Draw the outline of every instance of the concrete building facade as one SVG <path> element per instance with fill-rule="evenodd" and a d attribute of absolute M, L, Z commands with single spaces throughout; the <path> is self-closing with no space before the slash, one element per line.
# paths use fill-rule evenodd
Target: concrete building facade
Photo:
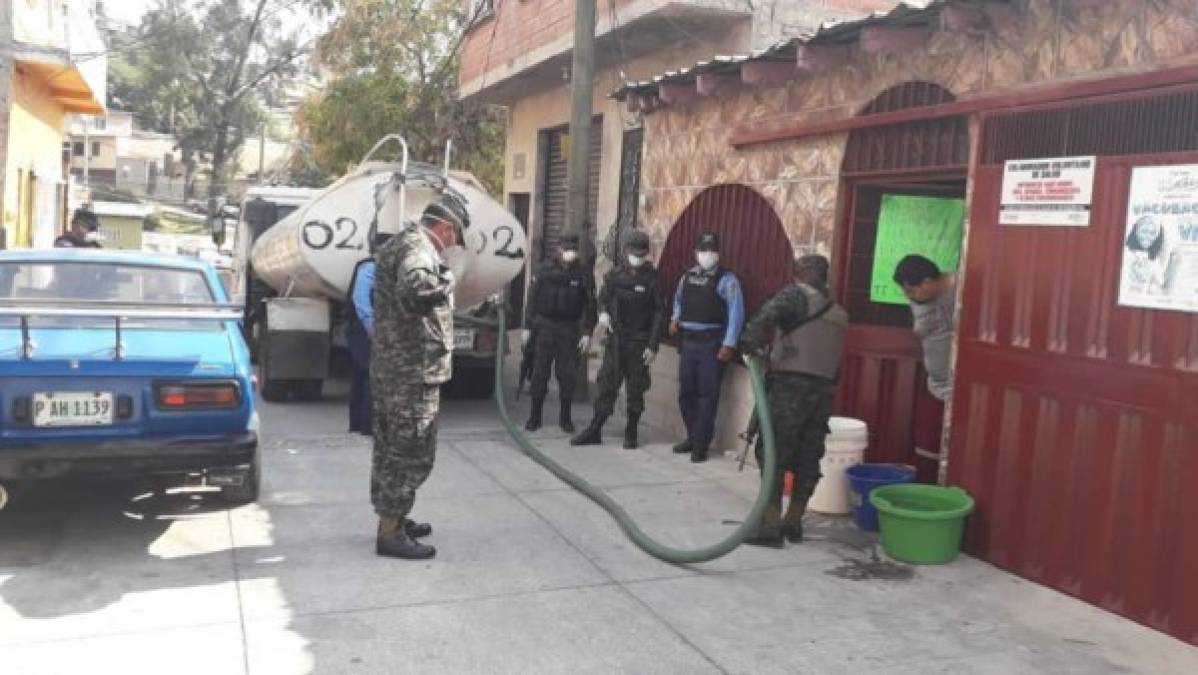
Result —
<path fill-rule="evenodd" d="M 76 8 L 76 3 L 59 0 L 6 0 L 0 3 L 0 124 L 0 154 L 4 170 L 0 175 L 0 214 L 4 247 L 48 247 L 65 223 L 67 191 L 63 146 L 67 114 L 100 114 L 104 111 L 106 72 L 105 50 L 89 14 Z"/>

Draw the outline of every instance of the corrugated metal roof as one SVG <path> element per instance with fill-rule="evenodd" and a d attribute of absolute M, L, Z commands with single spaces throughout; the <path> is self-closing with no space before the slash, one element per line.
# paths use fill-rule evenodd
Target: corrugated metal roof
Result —
<path fill-rule="evenodd" d="M 886 12 L 875 12 L 867 16 L 849 20 L 825 22 L 815 30 L 795 38 L 782 41 L 750 53 L 734 55 L 718 55 L 689 67 L 664 72 L 648 80 L 628 81 L 609 96 L 622 101 L 631 93 L 648 93 L 667 83 L 687 83 L 704 73 L 738 71 L 743 64 L 756 61 L 786 62 L 796 60 L 798 48 L 804 45 L 847 45 L 857 41 L 863 29 L 879 25 L 900 27 L 931 25 L 939 16 L 940 10 L 946 5 L 964 5 L 977 7 L 983 4 L 982 0 L 905 0 Z"/>

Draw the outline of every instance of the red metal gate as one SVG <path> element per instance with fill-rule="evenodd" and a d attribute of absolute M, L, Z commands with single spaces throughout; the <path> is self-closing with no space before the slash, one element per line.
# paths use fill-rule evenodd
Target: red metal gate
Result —
<path fill-rule="evenodd" d="M 1198 315 L 1128 308 L 1116 305 L 1131 167 L 1198 162 L 1198 153 L 1099 158 L 1090 227 L 1001 227 L 997 223 L 1003 166 L 978 166 L 973 195 L 952 418 L 949 481 L 967 489 L 979 502 L 967 532 L 967 550 L 995 564 L 1192 642 L 1198 642 L 1198 518 L 1192 497 L 1198 473 Z"/>
<path fill-rule="evenodd" d="M 793 280 L 793 249 L 780 220 L 770 203 L 753 189 L 743 185 L 729 184 L 710 187 L 701 192 L 685 209 L 671 229 L 660 257 L 659 274 L 661 288 L 672 297 L 681 275 L 694 264 L 694 243 L 701 232 L 715 232 L 721 240 L 720 264 L 736 274 L 741 283 L 746 305 L 746 318 L 752 315 L 768 297 Z"/>

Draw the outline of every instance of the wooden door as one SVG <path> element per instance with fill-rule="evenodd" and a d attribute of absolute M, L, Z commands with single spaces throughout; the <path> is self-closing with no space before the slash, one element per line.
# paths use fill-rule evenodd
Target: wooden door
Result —
<path fill-rule="evenodd" d="M 1198 473 L 1198 314 L 1121 307 L 1117 303 L 1131 168 L 1141 166 L 1198 162 L 1198 153 L 1099 158 L 1090 227 L 1018 227 L 997 225 L 1003 165 L 978 166 L 972 203 L 949 452 L 949 480 L 971 492 L 979 506 L 967 525 L 967 550 L 1007 569 L 1198 644 L 1198 510 L 1192 498 Z"/>

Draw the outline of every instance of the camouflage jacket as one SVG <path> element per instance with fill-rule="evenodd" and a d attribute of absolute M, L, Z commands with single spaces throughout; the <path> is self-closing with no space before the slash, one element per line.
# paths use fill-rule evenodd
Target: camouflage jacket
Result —
<path fill-rule="evenodd" d="M 375 327 L 372 364 L 375 376 L 390 385 L 393 379 L 397 385 L 411 384 L 415 378 L 427 385 L 439 385 L 449 380 L 452 372 L 453 322 L 453 276 L 423 231 L 415 225 L 410 225 L 390 240 L 378 252 L 372 297 Z"/>

